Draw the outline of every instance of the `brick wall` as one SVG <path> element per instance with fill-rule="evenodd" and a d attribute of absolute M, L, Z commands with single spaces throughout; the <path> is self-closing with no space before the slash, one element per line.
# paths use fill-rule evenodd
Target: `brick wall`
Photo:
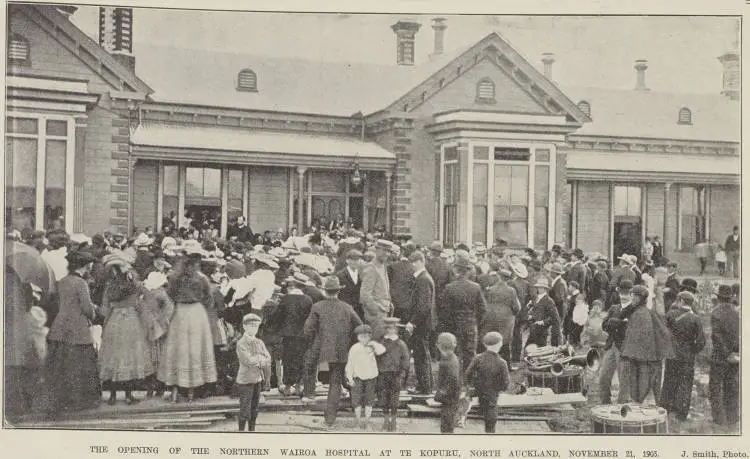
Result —
<path fill-rule="evenodd" d="M 289 194 L 288 169 L 277 167 L 251 167 L 249 175 L 249 186 L 250 190 L 249 205 L 249 223 L 255 232 L 262 232 L 269 229 L 286 228 L 288 224 L 288 198 Z"/>
<path fill-rule="evenodd" d="M 156 161 L 139 161 L 135 166 L 133 173 L 133 225 L 142 231 L 148 226 L 155 230 L 157 219 L 156 211 L 157 203 L 158 165 Z"/>
<path fill-rule="evenodd" d="M 578 198 L 577 209 L 578 213 L 577 228 L 577 246 L 586 252 L 599 252 L 606 255 L 609 251 L 610 232 L 609 227 L 609 213 L 610 201 L 609 184 L 604 182 L 590 182 L 580 181 L 578 187 Z"/>

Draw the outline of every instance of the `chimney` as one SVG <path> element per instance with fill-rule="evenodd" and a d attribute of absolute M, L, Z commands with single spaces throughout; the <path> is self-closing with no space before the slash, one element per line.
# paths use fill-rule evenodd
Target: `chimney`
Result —
<path fill-rule="evenodd" d="M 397 34 L 397 65 L 414 65 L 415 57 L 415 36 L 422 25 L 418 23 L 409 21 L 400 21 L 390 27 Z"/>
<path fill-rule="evenodd" d="M 741 67 L 739 49 L 739 21 L 736 23 L 735 38 L 732 45 L 732 49 L 717 58 L 722 65 L 723 69 L 723 81 L 721 94 L 726 96 L 733 100 L 740 101 L 740 87 L 741 83 L 740 70 Z"/>
<path fill-rule="evenodd" d="M 432 28 L 434 31 L 434 48 L 433 52 L 430 56 L 431 59 L 439 56 L 443 54 L 444 50 L 444 42 L 445 30 L 447 29 L 447 25 L 445 23 L 445 18 L 434 18 L 433 21 Z"/>
<path fill-rule="evenodd" d="M 122 64 L 132 70 L 135 70 L 135 57 L 132 52 L 132 36 L 133 28 L 132 8 L 106 7 L 99 7 L 99 42 L 101 46 Z"/>
<path fill-rule="evenodd" d="M 552 66 L 555 61 L 555 57 L 554 53 L 542 53 L 542 62 L 544 66 L 544 75 L 546 79 L 552 81 Z"/>
<path fill-rule="evenodd" d="M 640 59 L 635 61 L 634 67 L 637 72 L 637 78 L 635 90 L 640 91 L 649 91 L 649 89 L 646 85 L 645 80 L 645 73 L 648 68 L 648 61 L 645 59 Z"/>

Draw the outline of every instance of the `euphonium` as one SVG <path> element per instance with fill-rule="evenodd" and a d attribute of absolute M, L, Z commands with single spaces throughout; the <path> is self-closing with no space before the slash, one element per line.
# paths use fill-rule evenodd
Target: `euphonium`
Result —
<path fill-rule="evenodd" d="M 556 376 L 562 375 L 564 369 L 564 365 L 573 365 L 587 368 L 593 371 L 597 371 L 599 367 L 601 359 L 601 356 L 598 349 L 590 349 L 587 353 L 563 358 L 553 362 L 550 368 L 551 373 Z"/>

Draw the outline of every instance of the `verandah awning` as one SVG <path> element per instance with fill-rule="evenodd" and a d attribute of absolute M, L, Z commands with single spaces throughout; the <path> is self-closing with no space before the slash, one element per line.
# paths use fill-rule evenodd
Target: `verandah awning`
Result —
<path fill-rule="evenodd" d="M 362 170 L 392 170 L 396 163 L 395 155 L 375 143 L 339 136 L 285 132 L 257 131 L 201 126 L 140 125 L 131 136 L 131 143 L 134 156 L 138 158 L 171 161 L 226 163 L 244 165 L 304 166 L 320 168 L 350 168 L 355 160 Z"/>

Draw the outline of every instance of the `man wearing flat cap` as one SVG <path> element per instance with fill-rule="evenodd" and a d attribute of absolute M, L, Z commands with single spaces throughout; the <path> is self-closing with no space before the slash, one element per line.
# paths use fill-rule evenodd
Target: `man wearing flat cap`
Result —
<path fill-rule="evenodd" d="M 383 336 L 384 330 L 383 320 L 394 312 L 391 300 L 390 287 L 387 265 L 387 261 L 393 245 L 390 241 L 379 239 L 375 245 L 375 258 L 363 268 L 361 273 L 362 283 L 360 290 L 360 301 L 364 310 L 365 322 L 373 328 L 373 339 L 379 340 Z"/>
<path fill-rule="evenodd" d="M 341 286 L 338 276 L 329 276 L 324 285 L 326 299 L 313 305 L 304 325 L 304 335 L 312 343 L 305 362 L 304 389 L 305 401 L 314 401 L 315 389 L 315 375 L 318 364 L 324 362 L 328 364 L 330 377 L 328 398 L 325 413 L 325 423 L 328 428 L 332 428 L 336 418 L 348 354 L 354 329 L 363 323 L 351 306 L 337 299 Z"/>
<path fill-rule="evenodd" d="M 739 346 L 740 322 L 739 312 L 732 304 L 732 289 L 730 285 L 719 285 L 717 294 L 718 304 L 711 314 L 711 326 L 712 348 L 711 366 L 709 376 L 709 398 L 711 403 L 712 419 L 715 424 L 727 426 L 736 426 L 739 420 L 739 398 L 740 394 L 739 377 L 739 364 L 740 350 Z"/>

